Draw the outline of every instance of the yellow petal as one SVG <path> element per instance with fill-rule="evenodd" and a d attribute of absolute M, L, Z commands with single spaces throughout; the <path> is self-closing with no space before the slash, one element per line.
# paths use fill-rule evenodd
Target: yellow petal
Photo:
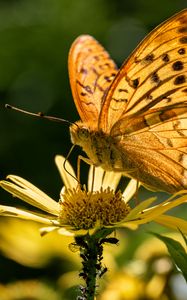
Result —
<path fill-rule="evenodd" d="M 58 231 L 59 234 L 67 236 L 74 236 L 74 233 L 71 232 L 62 227 L 52 226 L 47 226 L 49 227 L 44 227 L 40 228 L 40 232 L 41 236 L 43 236 L 47 234 L 48 233 L 55 232 L 53 231 Z"/>
<path fill-rule="evenodd" d="M 140 215 L 144 216 L 144 215 L 143 211 L 149 206 L 156 200 L 156 197 L 152 197 L 144 201 L 139 204 L 134 208 L 133 208 L 130 212 L 125 218 L 125 222 L 136 220 L 138 218 L 140 218 Z"/>
<path fill-rule="evenodd" d="M 64 184 L 67 189 L 72 189 L 77 187 L 78 181 L 76 180 L 76 176 L 74 171 L 72 167 L 68 161 L 64 157 L 60 155 L 56 155 L 55 158 L 55 162 L 56 164 L 61 177 Z M 65 167 L 64 165 L 65 162 Z"/>
<path fill-rule="evenodd" d="M 99 191 L 102 185 L 103 181 L 104 172 L 106 172 L 100 167 L 94 167 L 92 164 L 89 169 L 88 180 L 88 191 Z"/>
<path fill-rule="evenodd" d="M 58 229 L 60 227 L 54 226 L 50 226 L 46 227 L 43 227 L 39 229 L 40 233 L 41 236 L 47 235 L 46 234 L 54 231 Z"/>
<path fill-rule="evenodd" d="M 64 228 L 62 228 L 62 227 L 58 229 L 58 233 L 62 235 L 69 236 L 74 236 L 75 234 L 74 233 L 69 231 Z"/>
<path fill-rule="evenodd" d="M 117 187 L 122 176 L 122 173 L 118 172 L 106 171 L 104 175 L 102 187 L 104 188 L 102 189 L 108 189 L 106 188 L 110 187 L 110 189 L 115 191 Z"/>
<path fill-rule="evenodd" d="M 149 208 L 145 210 L 144 211 L 143 217 L 149 219 L 147 218 L 154 219 L 158 216 L 177 206 L 186 202 L 187 198 L 187 197 L 186 193 L 185 195 L 174 200 L 175 197 L 178 196 L 179 193 L 177 193 L 177 194 L 171 197 L 167 200 L 162 203 L 159 204 L 153 207 Z"/>
<path fill-rule="evenodd" d="M 9 179 L 14 182 L 14 183 L 4 180 L 0 181 L 0 186 L 7 191 L 13 195 L 30 204 L 34 206 L 51 214 L 58 215 L 59 213 L 59 204 L 40 190 L 33 185 L 29 183 L 29 182 L 22 178 L 14 175 L 9 175 L 8 178 Z"/>
<path fill-rule="evenodd" d="M 185 234 L 187 234 L 187 221 L 183 220 L 183 219 L 171 216 L 165 215 L 161 215 L 157 217 L 154 221 L 160 224 L 173 229 L 177 230 L 181 229 L 179 230 Z"/>
<path fill-rule="evenodd" d="M 91 191 L 99 191 L 101 188 L 101 186 L 104 190 L 110 187 L 110 189 L 115 191 L 118 185 L 122 175 L 120 172 L 113 172 L 105 171 L 100 167 L 95 167 L 92 165 L 91 165 L 89 170 L 88 183 L 88 190 Z M 94 172 L 93 170 L 94 167 Z"/>
<path fill-rule="evenodd" d="M 21 219 L 30 220 L 38 222 L 49 225 L 56 224 L 57 222 L 55 219 L 54 221 L 47 218 L 42 217 L 38 216 L 33 213 L 30 213 L 24 210 L 15 208 L 13 207 L 8 206 L 0 205 L 0 215 L 3 216 L 15 217 Z"/>
<path fill-rule="evenodd" d="M 144 201 L 137 206 L 130 212 L 122 223 L 121 226 L 126 226 L 126 222 L 130 223 L 131 224 L 138 225 L 145 224 L 151 221 L 157 221 L 158 222 L 160 216 L 164 213 L 172 208 L 177 206 L 185 202 L 186 202 L 187 195 L 186 197 L 186 191 L 182 191 L 174 195 L 165 201 L 155 206 L 145 209 L 156 199 L 152 198 L 148 199 L 149 200 Z M 182 227 L 182 224 L 185 229 L 185 224 L 181 220 L 181 225 Z M 182 196 L 176 199 L 174 199 L 180 195 L 182 195 Z M 169 226 L 169 220 L 168 222 L 168 228 Z M 173 224 L 170 224 L 170 228 L 171 226 Z M 160 217 L 160 221 L 161 223 L 161 219 Z"/>
<path fill-rule="evenodd" d="M 122 197 L 123 195 L 123 198 L 126 203 L 130 200 L 131 200 L 135 193 L 136 193 L 137 187 L 137 180 L 133 179 L 131 179 L 124 191 Z"/>

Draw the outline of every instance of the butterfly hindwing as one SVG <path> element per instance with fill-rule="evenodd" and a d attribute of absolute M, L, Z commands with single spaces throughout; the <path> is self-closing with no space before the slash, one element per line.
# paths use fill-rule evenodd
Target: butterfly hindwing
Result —
<path fill-rule="evenodd" d="M 178 107 L 174 107 L 159 109 L 153 109 L 141 116 L 135 116 L 131 119 L 124 120 L 116 126 L 116 130 L 113 130 L 112 133 L 115 138 L 120 138 L 120 146 L 125 152 L 127 159 L 129 156 L 130 162 L 134 165 L 140 181 L 150 188 L 156 186 L 158 190 L 164 190 L 172 193 L 178 190 L 186 188 L 187 184 L 187 106 L 178 105 Z M 126 126 L 124 125 L 126 121 Z"/>

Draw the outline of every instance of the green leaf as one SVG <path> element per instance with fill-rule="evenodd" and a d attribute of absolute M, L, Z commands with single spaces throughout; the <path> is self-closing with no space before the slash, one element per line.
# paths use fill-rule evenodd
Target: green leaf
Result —
<path fill-rule="evenodd" d="M 181 244 L 177 241 L 171 238 L 164 236 L 162 236 L 156 233 L 150 233 L 152 234 L 162 241 L 163 241 L 166 246 L 171 257 L 178 268 L 182 273 L 186 281 L 187 281 L 187 254 L 185 250 Z"/>
<path fill-rule="evenodd" d="M 182 236 L 187 247 L 187 238 L 184 234 L 180 229 L 178 229 Z"/>

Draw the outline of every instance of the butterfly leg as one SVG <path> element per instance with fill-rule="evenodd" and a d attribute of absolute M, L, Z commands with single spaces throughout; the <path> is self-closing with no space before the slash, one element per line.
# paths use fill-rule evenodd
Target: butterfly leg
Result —
<path fill-rule="evenodd" d="M 139 188 L 140 184 L 139 178 L 138 180 L 137 178 L 136 185 L 135 198 L 135 202 L 137 206 L 139 204 L 138 193 Z"/>

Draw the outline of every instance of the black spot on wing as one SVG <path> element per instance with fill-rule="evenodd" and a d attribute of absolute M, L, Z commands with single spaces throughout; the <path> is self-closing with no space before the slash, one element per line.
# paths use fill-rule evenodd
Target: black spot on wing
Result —
<path fill-rule="evenodd" d="M 179 41 L 181 44 L 186 44 L 187 42 L 187 36 L 184 36 L 180 38 Z"/>
<path fill-rule="evenodd" d="M 122 88 L 118 89 L 119 94 L 120 93 L 123 92 L 128 93 L 128 90 L 127 89 L 123 89 Z"/>
<path fill-rule="evenodd" d="M 176 61 L 176 62 L 172 64 L 172 68 L 174 71 L 178 71 L 183 69 L 184 67 L 182 62 L 180 61 Z"/>
<path fill-rule="evenodd" d="M 81 73 L 86 75 L 88 73 L 87 69 L 86 69 L 82 67 L 80 70 L 80 74 Z"/>
<path fill-rule="evenodd" d="M 173 145 L 171 139 L 167 138 L 166 141 L 166 142 L 169 147 L 173 147 Z"/>
<path fill-rule="evenodd" d="M 86 96 L 87 94 L 88 93 L 81 92 L 80 95 L 82 96 Z"/>
<path fill-rule="evenodd" d="M 152 53 L 153 54 L 149 54 L 145 57 L 144 61 L 149 63 L 153 62 L 154 58 L 154 54 Z"/>
<path fill-rule="evenodd" d="M 182 24 L 185 24 L 186 26 L 187 20 L 186 15 L 182 15 L 179 19 L 178 17 L 178 21 Z"/>
<path fill-rule="evenodd" d="M 185 136 L 185 135 L 181 129 L 180 128 L 181 124 L 179 120 L 176 120 L 174 124 L 173 125 L 174 130 L 175 128 L 175 132 L 176 130 L 180 137 L 181 135 L 182 137 Z"/>
<path fill-rule="evenodd" d="M 160 79 L 157 73 L 155 72 L 153 73 L 152 73 L 151 77 L 151 81 L 154 83 L 159 84 L 160 83 Z"/>
<path fill-rule="evenodd" d="M 148 100 L 152 100 L 153 98 L 153 96 L 149 93 L 146 94 L 146 99 Z"/>
<path fill-rule="evenodd" d="M 184 55 L 186 52 L 185 48 L 180 48 L 178 51 L 178 52 L 180 55 Z"/>
<path fill-rule="evenodd" d="M 166 63 L 169 62 L 170 59 L 168 54 L 166 53 L 161 56 L 162 60 Z"/>
<path fill-rule="evenodd" d="M 139 84 L 139 79 L 137 78 L 133 80 L 132 81 L 132 86 L 135 88 L 137 88 Z"/>
<path fill-rule="evenodd" d="M 182 27 L 178 29 L 178 32 L 181 33 L 187 33 L 187 27 Z"/>
<path fill-rule="evenodd" d="M 174 81 L 174 85 L 178 85 L 182 84 L 186 82 L 186 76 L 184 75 L 180 75 L 176 77 Z"/>

